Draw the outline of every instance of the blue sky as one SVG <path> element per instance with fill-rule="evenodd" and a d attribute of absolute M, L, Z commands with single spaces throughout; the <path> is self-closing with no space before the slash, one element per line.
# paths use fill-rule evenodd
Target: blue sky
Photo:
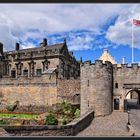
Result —
<path fill-rule="evenodd" d="M 140 20 L 140 4 L 91 4 L 0 4 L 0 42 L 3 42 L 5 50 L 14 50 L 16 42 L 20 42 L 22 48 L 38 47 L 43 38 L 48 38 L 48 44 L 62 43 L 66 36 L 67 41 L 68 49 L 73 52 L 78 61 L 82 57 L 84 61 L 89 60 L 93 62 L 99 58 L 103 52 L 104 49 L 107 48 L 112 56 L 113 56 L 118 63 L 122 63 L 122 57 L 125 57 L 127 63 L 131 63 L 131 55 L 132 51 L 131 47 L 132 43 L 131 40 L 132 26 L 131 22 L 133 18 Z M 134 26 L 134 62 L 140 62 L 140 26 Z"/>

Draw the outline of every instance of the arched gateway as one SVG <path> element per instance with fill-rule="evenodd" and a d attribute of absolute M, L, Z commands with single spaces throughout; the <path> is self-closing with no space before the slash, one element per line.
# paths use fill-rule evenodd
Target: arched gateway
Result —
<path fill-rule="evenodd" d="M 131 109 L 140 109 L 140 84 L 138 83 L 125 83 L 121 84 L 117 84 L 119 85 L 116 90 L 114 86 L 114 89 L 113 110 L 123 111 L 127 111 Z"/>
<path fill-rule="evenodd" d="M 130 84 L 128 88 L 128 85 L 125 89 L 124 102 L 124 110 L 127 111 L 131 109 L 140 109 L 140 87 L 137 86 L 139 85 L 134 85 L 130 87 Z"/>
<path fill-rule="evenodd" d="M 126 95 L 125 93 L 124 106 L 124 110 L 126 111 L 132 109 L 140 109 L 140 89 L 128 89 Z"/>

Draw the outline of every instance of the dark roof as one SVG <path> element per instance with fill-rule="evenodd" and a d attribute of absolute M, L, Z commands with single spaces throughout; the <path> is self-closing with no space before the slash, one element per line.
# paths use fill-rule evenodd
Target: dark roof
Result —
<path fill-rule="evenodd" d="M 64 43 L 60 43 L 60 44 L 49 45 L 45 47 L 38 47 L 34 48 L 22 49 L 17 52 L 25 52 L 38 51 L 45 50 L 43 49 L 49 50 L 60 49 L 61 51 L 62 47 L 63 49 Z M 5 52 L 6 53 L 15 53 L 16 51 L 17 50 L 14 50 Z"/>
<path fill-rule="evenodd" d="M 62 49 L 62 48 L 64 45 L 64 43 L 60 43 L 62 44 L 57 44 L 51 45 L 46 47 L 47 50 L 54 49 Z"/>

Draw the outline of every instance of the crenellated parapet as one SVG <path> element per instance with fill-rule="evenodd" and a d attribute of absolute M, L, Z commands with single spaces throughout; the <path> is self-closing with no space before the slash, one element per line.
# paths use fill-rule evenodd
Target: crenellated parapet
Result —
<path fill-rule="evenodd" d="M 131 71 L 135 70 L 139 70 L 140 72 L 140 67 L 138 63 L 132 63 L 131 65 L 125 64 L 121 64 L 119 68 L 116 63 L 115 65 L 114 63 L 113 68 L 114 73 L 115 72 L 124 70 L 122 71 L 126 72 L 125 71 L 127 72 L 129 69 L 129 71 L 133 70 Z"/>
<path fill-rule="evenodd" d="M 112 65 L 113 66 L 111 62 L 107 61 L 104 62 L 104 64 L 102 60 L 95 60 L 95 63 L 91 63 L 91 61 L 89 60 L 87 61 L 86 61 L 81 64 L 81 68 L 83 68 L 90 67 L 90 66 L 94 69 L 95 68 L 100 70 L 102 68 L 106 68 L 104 69 L 108 68 L 106 69 L 112 69 Z"/>

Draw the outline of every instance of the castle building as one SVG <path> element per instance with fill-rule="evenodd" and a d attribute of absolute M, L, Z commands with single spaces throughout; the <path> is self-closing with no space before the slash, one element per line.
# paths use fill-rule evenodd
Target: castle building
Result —
<path fill-rule="evenodd" d="M 48 45 L 47 43 L 47 39 L 44 39 L 42 43 L 40 43 L 40 47 L 34 48 L 24 49 L 20 49 L 20 47 L 19 43 L 16 43 L 15 50 L 6 52 L 3 52 L 3 45 L 1 42 L 0 47 L 1 61 L 3 64 L 3 72 L 1 73 L 1 77 L 6 77 L 17 78 L 21 76 L 31 77 L 36 76 L 40 76 L 44 73 L 49 73 L 56 72 L 59 79 L 60 78 L 66 78 L 68 79 L 72 77 L 75 78 L 79 77 L 80 66 L 73 55 L 73 52 L 69 52 L 67 47 L 66 40 L 64 40 L 64 43 L 56 44 L 52 45 Z"/>
<path fill-rule="evenodd" d="M 116 62 L 116 61 L 111 55 L 106 48 L 105 50 L 104 48 L 104 51 L 100 58 L 98 59 L 103 61 L 104 64 L 106 60 L 107 61 L 108 61 L 112 63 L 113 64 L 117 64 L 118 67 L 122 66 Z"/>
<path fill-rule="evenodd" d="M 102 62 L 105 63 L 105 61 L 109 61 L 113 64 L 117 64 L 117 63 L 114 58 L 110 55 L 107 49 L 106 50 L 105 48 L 103 53 L 99 59 L 100 60 L 104 61 Z"/>
<path fill-rule="evenodd" d="M 84 114 L 87 110 L 92 109 L 94 109 L 96 117 L 97 116 L 102 116 L 107 115 L 112 113 L 112 111 L 127 111 L 130 106 L 129 105 L 130 101 L 137 99 L 135 108 L 140 107 L 140 66 L 136 63 L 131 64 L 131 67 L 127 64 L 120 64 L 119 68 L 118 65 L 110 56 L 107 51 L 106 49 L 103 54 L 100 59 L 101 60 L 96 60 L 95 63 L 91 63 L 91 61 L 85 61 L 85 62 L 81 64 L 80 72 L 81 82 L 81 114 Z"/>
<path fill-rule="evenodd" d="M 0 109 L 4 108 L 8 105 L 18 101 L 21 108 L 26 108 L 30 106 L 42 107 L 43 106 L 51 106 L 55 104 L 64 100 L 67 100 L 73 103 L 79 103 L 80 87 L 80 63 L 75 58 L 72 52 L 69 51 L 67 46 L 66 39 L 64 39 L 64 42 L 58 44 L 50 45 L 47 43 L 47 39 L 43 39 L 43 41 L 40 46 L 35 48 L 21 49 L 19 43 L 16 43 L 15 50 L 3 52 L 3 43 L 0 43 L 0 104 Z"/>

